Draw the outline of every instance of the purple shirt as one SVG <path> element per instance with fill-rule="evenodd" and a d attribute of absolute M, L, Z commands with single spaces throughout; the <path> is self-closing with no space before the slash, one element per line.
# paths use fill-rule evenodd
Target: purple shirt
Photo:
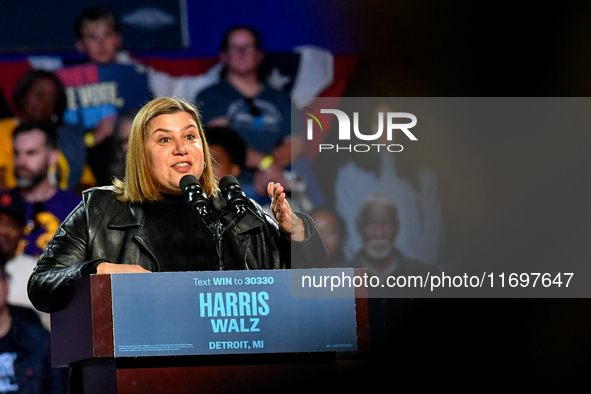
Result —
<path fill-rule="evenodd" d="M 67 191 L 58 190 L 56 194 L 48 200 L 42 203 L 26 203 L 26 211 L 27 227 L 25 230 L 25 246 L 24 253 L 37 257 L 40 255 L 49 241 L 55 233 L 62 222 L 77 205 L 82 199 L 75 194 Z"/>

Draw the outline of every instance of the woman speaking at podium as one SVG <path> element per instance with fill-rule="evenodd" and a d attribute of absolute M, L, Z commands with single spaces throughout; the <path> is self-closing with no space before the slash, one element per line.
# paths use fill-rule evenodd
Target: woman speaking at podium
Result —
<path fill-rule="evenodd" d="M 213 175 L 212 161 L 198 112 L 193 106 L 179 99 L 158 98 L 145 105 L 134 119 L 129 139 L 125 177 L 123 181 L 115 180 L 112 186 L 89 189 L 83 193 L 83 200 L 64 221 L 42 254 L 28 284 L 29 297 L 36 308 L 42 311 L 50 312 L 62 309 L 68 301 L 69 287 L 73 281 L 83 275 L 94 274 L 247 269 L 274 269 L 291 268 L 291 258 L 297 259 L 298 267 L 323 267 L 327 258 L 322 243 L 310 217 L 292 212 L 280 184 L 270 183 L 268 188 L 274 220 L 252 201 L 245 199 L 241 220 L 230 224 L 222 217 L 226 202 Z M 207 201 L 209 220 L 192 213 L 179 184 L 185 175 L 192 175 L 199 180 L 199 196 Z M 225 226 L 215 223 L 225 223 L 228 231 L 215 231 Z M 220 217 L 214 216 L 219 209 Z"/>

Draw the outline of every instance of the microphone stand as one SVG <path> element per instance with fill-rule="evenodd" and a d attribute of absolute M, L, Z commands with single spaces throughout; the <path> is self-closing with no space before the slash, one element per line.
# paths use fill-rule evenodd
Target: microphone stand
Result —
<path fill-rule="evenodd" d="M 245 207 L 241 205 L 242 206 L 237 206 L 237 210 L 238 212 L 234 214 L 228 223 L 225 227 L 222 233 L 222 234 L 236 226 L 241 219 L 246 215 L 246 209 Z"/>
<path fill-rule="evenodd" d="M 214 239 L 216 243 L 216 250 L 218 257 L 218 266 L 220 271 L 224 271 L 223 254 L 222 235 L 225 231 L 220 221 L 216 218 L 215 225 L 215 231 L 213 231 Z"/>
<path fill-rule="evenodd" d="M 220 271 L 224 269 L 223 258 L 223 251 L 222 236 L 228 231 L 237 225 L 240 220 L 246 215 L 246 207 L 242 205 L 236 207 L 237 209 L 237 213 L 235 213 L 225 226 L 221 223 L 220 218 L 228 213 L 227 210 L 222 210 L 219 215 L 217 215 L 215 220 L 207 227 L 212 231 L 216 245 L 216 250 L 218 255 L 219 267 Z"/>
<path fill-rule="evenodd" d="M 215 215 L 209 212 L 206 208 L 202 206 L 197 206 L 196 211 L 197 215 L 201 218 L 207 229 L 212 232 L 216 246 L 216 250 L 218 257 L 218 267 L 221 272 L 224 268 L 223 259 L 223 255 L 222 236 L 225 231 L 224 227 L 221 223 L 219 219 L 222 215 Z"/>
<path fill-rule="evenodd" d="M 226 209 L 222 209 L 219 213 L 213 213 L 216 211 L 215 206 L 211 206 L 211 202 L 204 192 L 197 178 L 194 175 L 188 174 L 180 178 L 179 187 L 183 193 L 187 197 L 187 201 L 191 211 L 199 216 L 207 228 L 213 235 L 216 246 L 216 250 L 218 257 L 218 266 L 220 271 L 224 270 L 222 236 L 228 228 L 232 228 L 246 213 L 246 209 L 244 204 L 235 204 L 240 206 L 237 216 L 234 221 L 226 230 L 219 219 L 226 213 Z M 210 207 L 215 208 L 210 212 Z"/>
<path fill-rule="evenodd" d="M 247 211 L 245 205 L 236 206 L 237 213 L 234 214 L 225 226 L 221 223 L 220 218 L 229 213 L 226 209 L 221 210 L 219 214 L 210 213 L 205 207 L 197 207 L 196 210 L 197 215 L 201 218 L 207 228 L 213 235 L 216 246 L 216 250 L 218 257 L 218 267 L 220 271 L 224 270 L 222 236 L 229 230 L 236 226 L 241 219 L 246 215 Z"/>

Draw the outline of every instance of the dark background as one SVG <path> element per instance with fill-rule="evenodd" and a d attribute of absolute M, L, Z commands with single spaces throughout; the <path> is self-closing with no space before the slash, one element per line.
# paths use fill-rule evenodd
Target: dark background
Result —
<path fill-rule="evenodd" d="M 549 96 L 589 96 L 591 50 L 589 51 L 591 8 L 585 2 L 485 2 L 371 1 L 362 3 L 359 20 L 366 51 L 345 95 L 356 96 L 526 97 Z M 448 135 L 423 143 L 416 154 L 435 170 L 439 178 L 448 245 L 463 261 L 474 262 L 493 268 L 496 262 L 504 264 L 539 261 L 541 266 L 560 267 L 561 261 L 577 265 L 583 274 L 588 273 L 590 228 L 589 131 L 557 127 L 553 129 L 498 130 L 494 135 L 473 130 L 469 133 Z M 588 378 L 591 324 L 589 299 L 415 299 L 401 314 L 401 318 L 390 324 L 390 334 L 380 338 L 384 345 L 367 373 L 392 387 L 417 388 L 424 387 L 451 392 L 464 388 L 480 391 L 491 386 L 504 391 L 579 391 L 589 387 Z M 476 378 L 477 385 L 468 382 Z"/>
<path fill-rule="evenodd" d="M 298 45 L 314 45 L 328 49 L 336 54 L 356 54 L 365 49 L 358 22 L 359 12 L 366 6 L 337 0 L 324 0 L 276 1 L 270 0 L 240 1 L 224 0 L 212 1 L 190 0 L 129 0 L 125 1 L 109 0 L 66 0 L 50 2 L 39 0 L 23 0 L 16 2 L 4 2 L 0 20 L 0 60 L 10 60 L 32 54 L 57 54 L 68 58 L 78 56 L 74 47 L 73 19 L 84 9 L 97 6 L 110 10 L 120 17 L 140 7 L 155 7 L 163 10 L 175 17 L 175 25 L 155 32 L 143 31 L 121 24 L 124 48 L 132 50 L 138 55 L 179 58 L 216 56 L 219 52 L 221 38 L 230 25 L 245 24 L 257 28 L 263 36 L 263 46 L 266 51 L 289 52 Z M 188 46 L 183 48 L 182 19 L 177 13 L 185 10 L 182 4 L 186 4 L 186 17 L 188 24 Z"/>
<path fill-rule="evenodd" d="M 183 48 L 187 43 L 181 26 L 186 26 L 186 7 L 181 6 L 182 1 L 140 0 L 128 0 L 124 2 L 113 0 L 104 0 L 99 2 L 67 0 L 56 2 L 36 0 L 24 0 L 16 2 L 3 2 L 2 7 L 2 24 L 0 24 L 0 52 L 7 53 L 47 53 L 76 52 L 74 45 L 75 34 L 72 21 L 87 7 L 96 7 L 98 3 L 104 8 L 112 12 L 119 17 L 120 27 L 123 38 L 123 47 L 127 49 L 176 49 Z M 156 30 L 149 30 L 131 27 L 124 23 L 122 16 L 141 8 L 145 8 L 156 7 L 171 18 L 171 23 Z"/>
<path fill-rule="evenodd" d="M 337 54 L 359 55 L 359 63 L 344 95 L 362 97 L 384 96 L 493 97 L 589 96 L 591 92 L 591 3 L 580 1 L 542 2 L 381 0 L 275 2 L 270 0 L 208 2 L 187 0 L 191 46 L 178 51 L 142 52 L 138 55 L 173 57 L 212 56 L 217 54 L 222 33 L 231 24 L 248 23 L 262 30 L 267 51 L 288 51 L 300 44 L 317 44 Z M 490 387 L 503 390 L 588 391 L 591 344 L 591 301 L 587 299 L 417 299 L 392 307 L 392 313 L 371 354 L 346 360 L 347 366 L 328 387 L 333 389 L 373 391 L 428 388 L 451 393 L 459 388 L 481 391 Z M 583 273 L 588 270 L 591 233 L 589 168 L 590 131 L 556 127 L 552 132 L 526 128 L 517 133 L 502 129 L 493 135 L 475 130 L 469 133 L 445 135 L 421 142 L 415 153 L 420 160 L 433 168 L 438 175 L 449 251 L 463 261 L 475 261 L 491 268 L 498 262 L 522 261 L 560 264 L 561 260 L 580 265 Z M 305 378 L 296 387 L 312 385 Z"/>

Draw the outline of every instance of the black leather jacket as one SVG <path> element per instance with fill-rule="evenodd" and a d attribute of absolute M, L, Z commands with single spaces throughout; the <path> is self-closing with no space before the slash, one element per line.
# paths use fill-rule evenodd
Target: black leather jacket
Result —
<path fill-rule="evenodd" d="M 151 248 L 150 236 L 144 226 L 144 212 L 141 204 L 128 204 L 118 201 L 112 187 L 102 187 L 85 191 L 81 202 L 64 221 L 42 254 L 28 284 L 29 299 L 38 310 L 50 312 L 62 309 L 70 299 L 68 295 L 71 283 L 82 275 L 96 273 L 96 266 L 103 261 L 122 264 L 138 264 L 151 272 L 160 272 L 159 264 Z M 291 268 L 292 257 L 297 263 L 297 268 L 313 268 L 326 266 L 326 255 L 321 239 L 308 215 L 297 213 L 304 223 L 306 234 L 304 241 L 295 242 L 281 232 L 275 220 L 265 213 L 259 205 L 250 200 L 247 214 L 238 224 L 224 235 L 234 257 L 234 265 L 246 269 L 276 269 Z M 219 194 L 212 199 L 214 208 L 219 208 L 226 204 Z"/>

